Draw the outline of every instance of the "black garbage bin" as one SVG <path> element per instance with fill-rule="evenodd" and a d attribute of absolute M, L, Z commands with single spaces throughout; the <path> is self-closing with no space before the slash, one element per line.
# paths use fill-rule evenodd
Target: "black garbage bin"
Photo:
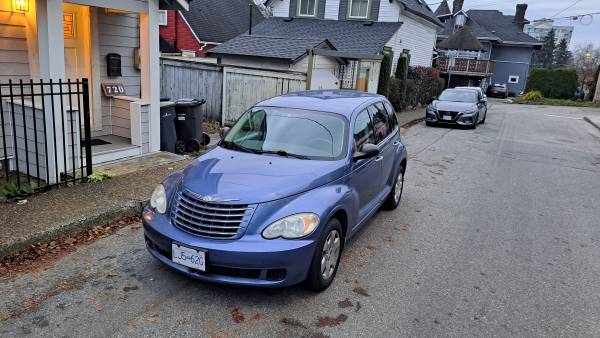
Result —
<path fill-rule="evenodd" d="M 161 100 L 160 105 L 160 147 L 161 151 L 175 152 L 175 144 L 177 140 L 175 125 L 176 112 L 175 109 L 175 102 L 169 101 L 165 101 Z"/>
<path fill-rule="evenodd" d="M 175 145 L 175 151 L 178 153 L 182 153 L 186 151 L 191 152 L 197 152 L 203 144 L 202 127 L 202 120 L 203 120 L 200 107 L 206 102 L 205 100 L 189 99 L 175 101 L 175 109 L 176 113 L 175 126 L 177 134 L 177 141 Z"/>

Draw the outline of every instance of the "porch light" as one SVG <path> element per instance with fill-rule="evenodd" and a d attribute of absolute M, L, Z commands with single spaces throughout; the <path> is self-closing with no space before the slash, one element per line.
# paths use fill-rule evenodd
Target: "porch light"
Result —
<path fill-rule="evenodd" d="M 29 0 L 13 0 L 13 11 L 16 12 L 28 12 L 29 10 Z"/>

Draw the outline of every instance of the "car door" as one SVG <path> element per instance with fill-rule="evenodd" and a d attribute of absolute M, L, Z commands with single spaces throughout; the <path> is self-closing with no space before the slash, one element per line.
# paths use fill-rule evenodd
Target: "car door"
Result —
<path fill-rule="evenodd" d="M 350 177 L 350 185 L 358 196 L 359 210 L 359 220 L 362 221 L 370 212 L 377 201 L 376 199 L 380 190 L 379 185 L 373 184 L 373 180 L 380 176 L 381 170 L 381 161 L 376 157 L 352 162 L 352 173 Z M 376 142 L 374 135 L 373 125 L 370 115 L 366 109 L 358 113 L 354 123 L 353 131 L 354 139 L 353 145 L 354 151 L 359 151 L 364 144 L 369 143 L 375 144 Z"/>
<path fill-rule="evenodd" d="M 391 176 L 392 168 L 394 164 L 395 150 L 390 132 L 390 120 L 387 111 L 381 101 L 368 108 L 373 122 L 375 133 L 376 141 L 381 153 L 378 159 L 382 162 L 382 168 L 379 178 L 379 182 L 381 198 L 385 198 L 388 192 L 386 188 L 389 184 L 389 179 Z"/>

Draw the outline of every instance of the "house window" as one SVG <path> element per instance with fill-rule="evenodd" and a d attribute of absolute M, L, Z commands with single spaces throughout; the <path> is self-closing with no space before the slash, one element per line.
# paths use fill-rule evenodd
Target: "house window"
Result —
<path fill-rule="evenodd" d="M 349 8 L 349 17 L 352 18 L 357 18 L 364 19 L 368 18 L 370 9 L 370 4 L 371 0 L 348 0 L 350 1 Z"/>
<path fill-rule="evenodd" d="M 158 17 L 159 25 L 164 26 L 168 25 L 168 14 L 167 10 L 158 10 Z"/>
<path fill-rule="evenodd" d="M 512 83 L 515 84 L 519 82 L 519 76 L 515 75 L 510 75 L 508 79 L 508 83 Z"/>
<path fill-rule="evenodd" d="M 316 16 L 317 2 L 319 0 L 298 0 L 299 2 L 298 11 L 298 15 L 301 16 Z"/>

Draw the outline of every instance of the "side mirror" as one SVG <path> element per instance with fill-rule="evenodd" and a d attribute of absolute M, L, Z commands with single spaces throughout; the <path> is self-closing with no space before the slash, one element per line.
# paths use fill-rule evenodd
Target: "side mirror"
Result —
<path fill-rule="evenodd" d="M 220 134 L 221 138 L 223 138 L 227 135 L 230 130 L 230 128 L 228 127 L 222 127 L 220 130 Z"/>
<path fill-rule="evenodd" d="M 364 143 L 361 148 L 360 151 L 356 151 L 353 155 L 353 160 L 356 161 L 371 158 L 379 155 L 381 153 L 380 152 L 377 146 L 373 144 L 368 143 Z"/>
<path fill-rule="evenodd" d="M 437 98 L 438 97 L 434 96 L 430 98 L 427 103 L 428 104 L 432 103 L 432 102 L 437 100 Z"/>

